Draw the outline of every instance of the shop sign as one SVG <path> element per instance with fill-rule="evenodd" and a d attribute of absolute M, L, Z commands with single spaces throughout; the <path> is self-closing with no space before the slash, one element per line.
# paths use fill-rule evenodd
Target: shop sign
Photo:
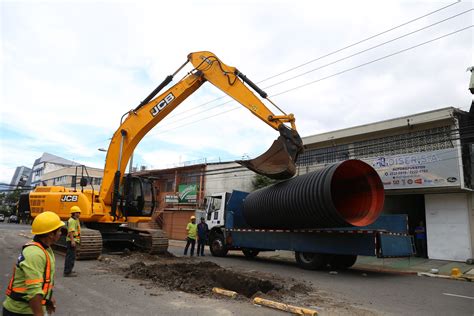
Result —
<path fill-rule="evenodd" d="M 198 186 L 195 184 L 181 184 L 183 185 L 179 185 L 179 192 L 178 194 L 180 203 L 196 203 L 197 197 L 197 190 Z"/>
<path fill-rule="evenodd" d="M 461 187 L 460 176 L 459 154 L 455 148 L 419 153 L 414 153 L 402 155 L 386 156 L 364 159 L 363 160 L 369 164 L 377 171 L 383 182 L 385 189 L 429 188 L 430 187 Z"/>
<path fill-rule="evenodd" d="M 178 196 L 174 195 L 166 195 L 165 198 L 165 203 L 178 203 L 179 199 L 178 200 Z"/>

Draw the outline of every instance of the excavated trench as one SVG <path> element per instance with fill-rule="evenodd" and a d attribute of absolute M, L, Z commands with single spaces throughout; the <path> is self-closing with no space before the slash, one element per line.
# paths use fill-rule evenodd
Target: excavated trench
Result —
<path fill-rule="evenodd" d="M 207 295 L 211 292 L 213 287 L 218 287 L 234 291 L 249 298 L 258 292 L 265 293 L 274 290 L 278 291 L 282 286 L 271 282 L 267 280 L 239 273 L 223 268 L 212 262 L 186 263 L 167 263 L 146 265 L 142 262 L 138 262 L 130 265 L 126 277 L 149 280 L 156 284 L 167 288 L 171 290 L 177 290 L 202 295 Z"/>

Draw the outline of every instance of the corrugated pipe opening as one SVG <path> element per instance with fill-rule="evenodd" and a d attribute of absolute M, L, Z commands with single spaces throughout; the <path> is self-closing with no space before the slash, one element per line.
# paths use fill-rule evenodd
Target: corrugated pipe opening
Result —
<path fill-rule="evenodd" d="M 372 224 L 379 216 L 383 208 L 384 200 L 384 191 L 382 182 L 376 171 L 366 163 L 358 160 L 348 160 L 343 162 L 338 166 L 333 175 L 331 185 L 331 194 L 334 205 L 340 216 L 349 223 L 355 226 L 366 226 Z"/>
<path fill-rule="evenodd" d="M 250 193 L 243 202 L 242 213 L 246 223 L 253 228 L 278 229 L 291 229 L 337 227 L 365 226 L 374 222 L 382 211 L 384 200 L 384 191 L 382 182 L 376 171 L 369 165 L 359 160 L 349 160 L 334 164 L 310 173 L 295 177 L 291 179 Z"/>

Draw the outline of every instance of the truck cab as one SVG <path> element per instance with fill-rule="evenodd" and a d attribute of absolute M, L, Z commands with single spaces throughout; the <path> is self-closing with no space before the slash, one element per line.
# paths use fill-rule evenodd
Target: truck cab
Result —
<path fill-rule="evenodd" d="M 205 215 L 206 223 L 210 231 L 214 229 L 221 228 L 225 225 L 225 207 L 231 194 L 227 192 L 222 193 L 217 193 L 206 197 L 205 211 Z"/>
<path fill-rule="evenodd" d="M 204 217 L 209 230 L 208 242 L 209 244 L 211 253 L 215 256 L 226 256 L 228 249 L 226 239 L 225 225 L 226 211 L 226 206 L 232 193 L 226 192 L 222 192 L 220 193 L 216 193 L 206 196 L 205 201 L 205 206 L 204 211 L 197 211 L 195 216 Z"/>

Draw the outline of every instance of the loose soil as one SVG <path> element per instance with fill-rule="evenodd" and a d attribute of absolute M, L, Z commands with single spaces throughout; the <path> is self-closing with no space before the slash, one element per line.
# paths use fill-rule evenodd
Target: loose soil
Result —
<path fill-rule="evenodd" d="M 144 280 L 140 285 L 150 290 L 154 288 L 169 291 L 182 291 L 204 297 L 212 297 L 216 299 L 228 299 L 228 297 L 213 293 L 212 288 L 217 287 L 238 292 L 237 300 L 246 301 L 257 296 L 289 304 L 315 309 L 329 314 L 346 315 L 375 315 L 374 311 L 365 309 L 338 298 L 333 294 L 322 291 L 314 287 L 312 283 L 291 278 L 282 278 L 277 275 L 254 270 L 228 269 L 222 267 L 213 262 L 207 261 L 197 258 L 177 257 L 169 253 L 162 255 L 151 255 L 143 253 L 127 252 L 120 255 L 105 254 L 100 257 L 97 269 L 101 271 L 108 271 L 122 275 L 126 278 Z"/>
<path fill-rule="evenodd" d="M 190 293 L 199 294 L 209 294 L 215 286 L 236 292 L 249 298 L 258 292 L 267 293 L 272 290 L 277 290 L 282 288 L 280 284 L 275 284 L 268 280 L 262 279 L 225 269 L 212 262 L 206 261 L 200 261 L 202 262 L 158 264 L 146 265 L 142 262 L 138 262 L 130 265 L 129 271 L 126 277 L 150 280 L 155 283 L 171 290 L 179 290 Z"/>

